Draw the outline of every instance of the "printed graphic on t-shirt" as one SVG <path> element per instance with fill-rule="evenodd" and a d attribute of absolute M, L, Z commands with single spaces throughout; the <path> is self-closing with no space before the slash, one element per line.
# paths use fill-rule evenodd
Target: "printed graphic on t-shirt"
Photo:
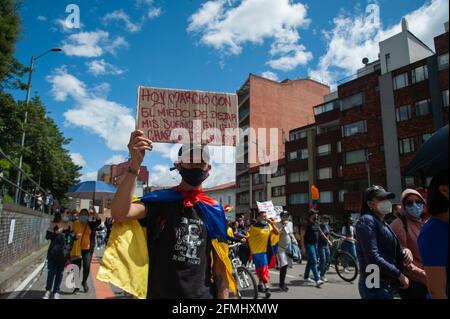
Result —
<path fill-rule="evenodd" d="M 200 258 L 198 252 L 199 247 L 203 244 L 203 221 L 199 219 L 193 219 L 182 217 L 180 225 L 176 230 L 176 235 L 177 241 L 174 248 L 173 261 L 188 262 L 195 265 L 200 264 Z"/>

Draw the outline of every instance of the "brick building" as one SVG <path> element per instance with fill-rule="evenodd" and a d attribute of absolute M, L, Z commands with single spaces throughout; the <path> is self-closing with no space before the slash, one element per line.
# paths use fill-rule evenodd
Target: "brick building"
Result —
<path fill-rule="evenodd" d="M 281 82 L 277 82 L 250 74 L 243 86 L 237 91 L 239 108 L 239 127 L 244 130 L 250 128 L 258 132 L 259 128 L 266 128 L 266 141 L 261 141 L 261 136 L 245 137 L 243 143 L 243 154 L 237 151 L 236 178 L 236 188 L 237 214 L 248 213 L 250 208 L 256 208 L 256 200 L 267 200 L 269 192 L 272 196 L 272 190 L 269 183 L 270 175 L 259 174 L 259 167 L 263 164 L 268 163 L 269 153 L 273 152 L 277 160 L 284 158 L 284 143 L 290 130 L 301 125 L 305 125 L 314 121 L 312 107 L 323 101 L 323 96 L 329 93 L 329 87 L 309 79 L 285 80 Z M 283 185 L 279 184 L 283 181 L 281 169 L 278 173 L 274 171 L 274 184 L 277 188 L 273 191 L 274 197 L 279 204 L 285 204 L 285 196 L 278 196 L 284 193 Z M 277 133 L 278 149 L 272 150 L 268 147 L 270 128 L 276 128 Z M 251 155 L 262 149 L 267 149 L 267 156 L 260 161 L 257 157 L 253 162 Z"/>
<path fill-rule="evenodd" d="M 404 172 L 415 151 L 438 129 L 448 123 L 449 88 L 448 83 L 448 22 L 445 28 L 445 33 L 434 38 L 435 51 L 428 47 L 408 30 L 407 21 L 403 20 L 401 33 L 379 43 L 380 51 L 380 59 L 370 63 L 364 58 L 365 66 L 358 71 L 355 79 L 339 85 L 336 92 L 326 96 L 326 103 L 314 107 L 315 123 L 299 127 L 290 131 L 290 138 L 286 145 L 286 165 L 288 209 L 298 217 L 307 212 L 310 203 L 309 190 L 312 184 L 317 185 L 321 193 L 319 207 L 324 213 L 328 213 L 338 218 L 346 214 L 359 212 L 362 191 L 369 185 L 374 184 L 383 185 L 399 197 L 403 188 L 410 186 L 424 186 L 427 181 L 416 178 L 405 176 Z"/>

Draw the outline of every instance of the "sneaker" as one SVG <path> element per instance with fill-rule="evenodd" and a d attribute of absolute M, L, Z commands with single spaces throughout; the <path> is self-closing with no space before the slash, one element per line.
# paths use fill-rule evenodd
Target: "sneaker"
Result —
<path fill-rule="evenodd" d="M 75 288 L 72 293 L 73 294 L 77 294 L 75 293 L 79 292 L 80 289 L 79 288 Z"/>
<path fill-rule="evenodd" d="M 85 284 L 82 284 L 85 294 L 86 293 L 89 291 L 89 287 L 88 287 L 87 283 L 83 283 Z"/>
<path fill-rule="evenodd" d="M 51 294 L 51 292 L 50 291 L 46 291 L 42 299 L 49 299 Z"/>
<path fill-rule="evenodd" d="M 287 285 L 285 284 L 283 285 L 279 285 L 279 287 L 282 291 L 287 292 L 288 292 L 289 289 Z"/>
<path fill-rule="evenodd" d="M 324 284 L 324 281 L 320 280 L 319 279 L 316 283 L 316 287 L 319 287 Z"/>
<path fill-rule="evenodd" d="M 266 287 L 265 292 L 265 299 L 269 299 L 271 296 L 271 294 L 268 287 L 267 289 Z"/>
<path fill-rule="evenodd" d="M 258 292 L 262 292 L 261 293 L 265 292 L 265 289 L 263 285 L 262 284 L 258 284 Z"/>
<path fill-rule="evenodd" d="M 61 297 L 59 293 L 55 293 L 54 295 L 54 299 L 61 299 Z"/>
<path fill-rule="evenodd" d="M 321 280 L 324 282 L 328 282 L 328 279 L 325 277 L 321 277 Z"/>
<path fill-rule="evenodd" d="M 316 282 L 312 279 L 311 278 L 308 278 L 304 280 L 309 283 L 316 284 Z"/>
<path fill-rule="evenodd" d="M 343 271 L 344 273 L 348 273 L 351 271 L 347 268 L 344 268 Z"/>

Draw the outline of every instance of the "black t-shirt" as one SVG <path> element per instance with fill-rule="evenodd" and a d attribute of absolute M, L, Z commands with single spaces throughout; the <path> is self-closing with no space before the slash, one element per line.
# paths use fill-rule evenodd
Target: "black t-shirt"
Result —
<path fill-rule="evenodd" d="M 64 264 L 69 258 L 72 247 L 75 239 L 75 235 L 70 228 L 67 229 L 60 233 L 55 232 L 57 228 L 56 226 L 53 231 L 47 231 L 46 237 L 51 240 L 51 241 L 47 255 L 47 259 L 48 259 L 55 263 L 60 264 Z"/>
<path fill-rule="evenodd" d="M 148 297 L 154 299 L 214 299 L 214 292 L 211 280 L 211 252 L 212 246 L 205 225 L 196 209 L 192 207 L 183 207 L 182 201 L 166 203 L 146 203 L 147 217 L 140 221 L 142 225 L 147 227 L 147 235 L 149 258 Z"/>
<path fill-rule="evenodd" d="M 307 226 L 306 227 L 306 231 L 304 235 L 304 243 L 307 244 L 318 244 L 320 235 L 319 227 L 320 229 L 320 227 L 318 223 L 314 223 L 308 222 Z"/>

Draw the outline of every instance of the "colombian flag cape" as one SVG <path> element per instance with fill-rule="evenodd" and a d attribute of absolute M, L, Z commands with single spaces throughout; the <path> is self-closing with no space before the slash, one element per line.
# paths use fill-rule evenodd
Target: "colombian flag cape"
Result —
<path fill-rule="evenodd" d="M 140 299 L 146 298 L 147 292 L 149 264 L 146 231 L 137 220 L 122 222 L 115 222 L 110 235 L 97 277 L 98 280 L 110 283 L 116 286 Z M 176 189 L 160 190 L 149 193 L 139 200 L 144 203 L 151 202 L 171 202 L 183 200 L 184 207 L 196 207 L 205 225 L 213 247 L 220 261 L 224 264 L 229 285 L 235 295 L 237 295 L 237 290 L 228 253 L 227 236 L 227 224 L 222 206 L 215 200 L 205 195 L 201 190 L 184 193 Z"/>
<path fill-rule="evenodd" d="M 271 268 L 275 267 L 276 259 L 276 255 L 278 250 L 278 246 L 279 236 L 271 233 L 273 229 L 272 225 L 268 224 L 268 229 L 265 229 L 258 227 L 252 225 L 250 228 L 249 245 L 255 267 L 259 268 L 262 267 L 267 266 Z"/>

